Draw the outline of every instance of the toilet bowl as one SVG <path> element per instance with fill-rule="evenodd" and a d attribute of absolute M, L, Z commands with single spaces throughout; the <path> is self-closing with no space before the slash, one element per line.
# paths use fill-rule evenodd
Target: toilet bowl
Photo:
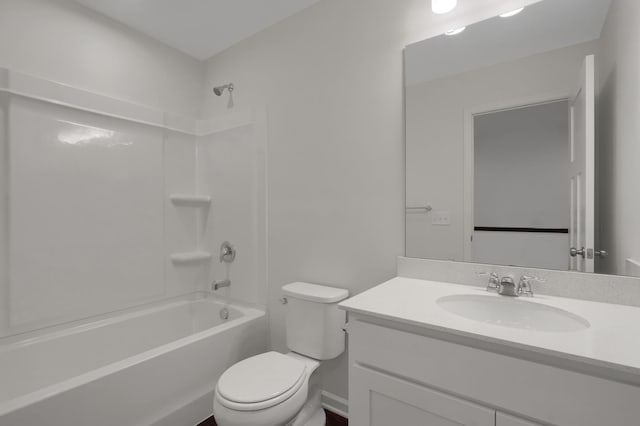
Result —
<path fill-rule="evenodd" d="M 349 296 L 347 290 L 305 283 L 292 283 L 283 287 L 286 315 L 287 343 L 292 352 L 285 354 L 274 352 L 266 352 L 236 363 L 224 372 L 217 383 L 214 399 L 214 415 L 219 426 L 324 426 L 325 418 L 320 399 L 320 392 L 317 388 L 310 392 L 310 379 L 322 360 L 332 359 L 343 353 L 345 336 L 342 329 L 347 315 L 337 309 L 337 303 Z"/>
<path fill-rule="evenodd" d="M 282 354 L 275 352 L 268 352 L 245 360 L 236 364 L 225 372 L 219 381 L 215 391 L 214 410 L 217 423 L 222 426 L 260 426 L 271 425 L 275 426 L 286 425 L 295 419 L 307 401 L 309 393 L 309 379 L 320 363 L 318 361 L 303 357 L 294 353 Z"/>

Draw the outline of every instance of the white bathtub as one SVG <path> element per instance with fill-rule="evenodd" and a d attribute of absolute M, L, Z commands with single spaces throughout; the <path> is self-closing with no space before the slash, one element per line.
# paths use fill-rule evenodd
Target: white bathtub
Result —
<path fill-rule="evenodd" d="M 192 426 L 211 415 L 215 383 L 224 370 L 236 361 L 266 350 L 266 319 L 264 311 L 235 304 L 228 306 L 229 318 L 222 320 L 219 313 L 225 306 L 222 302 L 199 294 L 183 299 L 129 311 L 83 323 L 77 323 L 27 336 L 14 337 L 0 341 L 0 426 L 132 426 L 141 425 Z"/>

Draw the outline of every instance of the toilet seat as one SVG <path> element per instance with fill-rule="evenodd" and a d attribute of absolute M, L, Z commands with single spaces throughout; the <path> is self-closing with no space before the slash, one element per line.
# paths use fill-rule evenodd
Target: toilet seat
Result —
<path fill-rule="evenodd" d="M 221 376 L 216 389 L 216 396 L 221 404 L 230 409 L 240 411 L 254 411 L 266 409 L 282 403 L 299 391 L 307 379 L 307 367 L 303 361 L 275 352 L 267 352 L 244 360 L 231 367 Z"/>

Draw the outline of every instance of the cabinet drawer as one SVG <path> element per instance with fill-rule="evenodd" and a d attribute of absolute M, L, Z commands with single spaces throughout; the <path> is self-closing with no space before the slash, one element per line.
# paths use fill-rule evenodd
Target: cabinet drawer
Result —
<path fill-rule="evenodd" d="M 353 364 L 350 369 L 350 385 L 351 391 L 350 408 L 350 424 L 354 426 L 387 426 L 391 425 L 414 426 L 495 426 L 495 411 L 454 397 L 391 375 Z"/>

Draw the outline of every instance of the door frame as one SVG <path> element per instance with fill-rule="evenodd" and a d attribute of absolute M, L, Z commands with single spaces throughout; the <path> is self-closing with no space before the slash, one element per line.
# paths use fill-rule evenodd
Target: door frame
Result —
<path fill-rule="evenodd" d="M 463 169 L 464 173 L 463 182 L 463 256 L 464 262 L 472 262 L 472 254 L 473 246 L 472 239 L 474 232 L 474 181 L 475 167 L 474 162 L 475 158 L 474 143 L 474 117 L 487 114 L 518 109 L 564 101 L 570 101 L 572 94 L 568 91 L 551 92 L 543 94 L 498 101 L 464 109 L 464 133 L 463 156 Z M 569 145 L 569 139 L 566 144 Z"/>

